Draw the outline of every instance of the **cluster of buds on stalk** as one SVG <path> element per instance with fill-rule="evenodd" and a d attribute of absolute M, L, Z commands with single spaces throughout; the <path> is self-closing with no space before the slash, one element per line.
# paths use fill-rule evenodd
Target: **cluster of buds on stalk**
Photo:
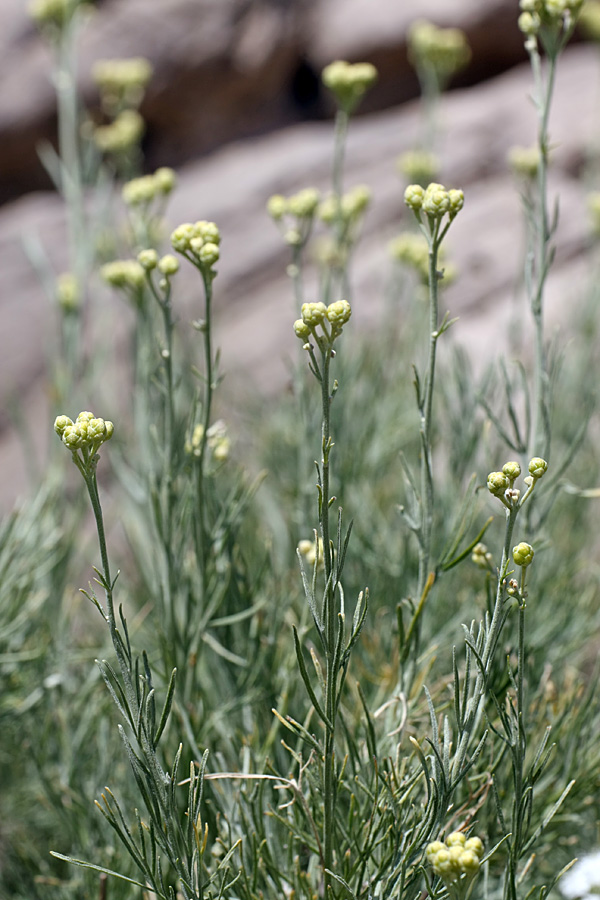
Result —
<path fill-rule="evenodd" d="M 537 175 L 540 163 L 540 153 L 538 145 L 528 147 L 514 146 L 509 149 L 507 159 L 511 170 L 519 177 L 529 180 L 534 179 Z"/>
<path fill-rule="evenodd" d="M 224 420 L 220 419 L 215 422 L 207 429 L 205 446 L 209 449 L 214 460 L 218 463 L 223 463 L 229 458 L 231 446 L 231 440 L 228 434 L 227 426 Z M 196 458 L 201 458 L 204 441 L 204 425 L 200 423 L 195 425 L 189 438 L 186 439 L 184 448 L 186 453 Z"/>
<path fill-rule="evenodd" d="M 520 0 L 520 13 L 518 21 L 519 28 L 526 37 L 526 48 L 530 49 L 529 44 L 535 48 L 538 37 L 548 54 L 555 55 L 559 51 L 571 35 L 583 4 L 583 0 Z"/>
<path fill-rule="evenodd" d="M 370 63 L 365 62 L 351 64 L 342 60 L 332 62 L 322 70 L 322 82 L 332 92 L 339 107 L 342 111 L 349 115 L 356 109 L 368 89 L 376 83 L 378 76 L 377 69 Z"/>
<path fill-rule="evenodd" d="M 429 844 L 426 849 L 426 857 L 434 872 L 443 882 L 452 900 L 465 900 L 469 893 L 474 879 L 479 870 L 484 851 L 483 843 L 479 837 L 467 838 L 463 832 L 454 832 L 447 837 L 445 842 L 435 841 Z"/>
<path fill-rule="evenodd" d="M 440 28 L 425 20 L 418 20 L 411 27 L 408 34 L 408 50 L 409 60 L 418 72 L 428 73 L 437 82 L 438 90 L 442 90 L 453 75 L 469 63 L 471 56 L 471 51 L 464 32 L 457 28 Z"/>
<path fill-rule="evenodd" d="M 413 232 L 404 232 L 391 240 L 388 246 L 388 250 L 392 259 L 415 271 L 422 285 L 427 285 L 429 277 L 429 248 L 427 239 L 421 234 Z M 448 285 L 456 278 L 456 267 L 451 264 L 444 264 L 444 250 L 440 247 L 438 260 L 442 267 L 438 272 L 438 277 L 443 277 L 444 284 Z"/>
<path fill-rule="evenodd" d="M 486 544 L 479 542 L 473 548 L 471 556 L 471 561 L 478 567 L 489 571 L 493 571 L 493 557 Z"/>
<path fill-rule="evenodd" d="M 490 472 L 487 479 L 487 487 L 490 493 L 501 501 L 506 508 L 510 510 L 521 507 L 531 494 L 536 483 L 547 472 L 548 464 L 543 458 L 535 457 L 529 461 L 528 470 L 530 474 L 523 479 L 527 489 L 521 497 L 521 490 L 514 487 L 515 482 L 521 473 L 521 466 L 517 461 L 510 461 L 505 463 L 501 471 Z"/>
<path fill-rule="evenodd" d="M 349 302 L 345 300 L 339 300 L 326 306 L 323 302 L 311 302 L 303 304 L 301 310 L 302 317 L 294 322 L 294 331 L 297 337 L 303 341 L 304 348 L 312 353 L 311 337 L 313 338 L 322 353 L 332 353 L 334 341 L 341 335 L 344 326 L 349 320 L 351 316 L 351 308 Z"/>
<path fill-rule="evenodd" d="M 440 169 L 440 163 L 438 157 L 433 153 L 423 150 L 412 150 L 404 153 L 399 156 L 396 161 L 396 165 L 399 173 L 405 177 L 409 183 L 417 183 L 424 187 L 432 181 L 437 175 Z"/>
<path fill-rule="evenodd" d="M 92 79 L 99 89 L 101 105 L 104 112 L 113 117 L 125 108 L 136 109 L 140 106 L 144 96 L 145 90 L 153 74 L 153 68 L 148 59 L 140 57 L 121 59 L 100 59 L 92 67 Z"/>
<path fill-rule="evenodd" d="M 287 245 L 293 248 L 301 248 L 305 246 L 309 238 L 320 201 L 319 192 L 314 188 L 305 188 L 294 194 L 287 197 L 279 194 L 272 195 L 267 202 L 267 211 L 279 228 Z"/>
<path fill-rule="evenodd" d="M 194 223 L 183 223 L 174 230 L 171 235 L 171 243 L 174 249 L 182 255 L 198 269 L 206 280 L 211 281 L 215 278 L 217 273 L 214 267 L 220 257 L 220 250 L 221 236 L 218 226 L 212 221 L 200 220 Z"/>
<path fill-rule="evenodd" d="M 125 109 L 118 114 L 113 121 L 105 125 L 100 125 L 95 128 L 93 134 L 93 140 L 97 147 L 102 153 L 115 155 L 126 154 L 138 148 L 145 130 L 144 119 L 137 110 Z"/>
<path fill-rule="evenodd" d="M 156 200 L 161 200 L 170 195 L 176 184 L 176 173 L 169 167 L 159 167 L 154 173 L 132 179 L 124 184 L 122 191 L 122 198 L 126 206 L 147 208 Z"/>
<path fill-rule="evenodd" d="M 452 189 L 448 190 L 441 184 L 432 182 L 425 189 L 419 184 L 412 184 L 407 187 L 404 194 L 405 203 L 415 214 L 418 221 L 421 225 L 425 219 L 429 225 L 429 229 L 433 232 L 435 226 L 442 222 L 447 215 L 447 224 L 451 223 L 464 205 L 464 192 L 460 189 Z"/>
<path fill-rule="evenodd" d="M 57 36 L 72 20 L 78 8 L 92 0 L 32 0 L 29 6 L 29 15 L 41 30 L 46 30 L 53 37 Z"/>
<path fill-rule="evenodd" d="M 81 286 L 76 276 L 71 272 L 64 272 L 57 277 L 55 289 L 55 296 L 59 306 L 64 314 L 72 314 L 78 312 L 81 304 Z"/>
<path fill-rule="evenodd" d="M 315 532 L 315 539 L 311 541 L 307 539 L 300 540 L 297 548 L 298 552 L 306 564 L 309 568 L 314 568 L 316 564 L 317 571 L 324 570 L 324 546 L 322 537 L 317 537 Z"/>
<path fill-rule="evenodd" d="M 67 415 L 61 415 L 56 418 L 53 428 L 64 445 L 71 451 L 73 460 L 82 473 L 87 475 L 94 471 L 98 460 L 98 451 L 102 444 L 109 440 L 112 436 L 114 431 L 113 423 L 100 418 L 96 418 L 92 412 L 82 411 L 78 415 L 74 423 Z"/>

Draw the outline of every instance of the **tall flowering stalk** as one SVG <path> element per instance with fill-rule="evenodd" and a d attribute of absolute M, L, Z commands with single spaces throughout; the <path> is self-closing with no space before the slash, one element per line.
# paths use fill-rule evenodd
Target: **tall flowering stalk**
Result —
<path fill-rule="evenodd" d="M 549 378 L 545 346 L 543 303 L 546 283 L 554 256 L 552 241 L 558 222 L 557 212 L 550 214 L 548 192 L 548 172 L 550 152 L 549 120 L 555 84 L 558 59 L 572 35 L 584 0 L 520 0 L 519 28 L 525 36 L 525 48 L 529 56 L 534 80 L 533 98 L 537 116 L 537 193 L 532 221 L 533 233 L 526 260 L 525 283 L 534 324 L 535 348 L 532 413 L 526 452 L 531 456 L 538 453 L 549 459 L 551 435 L 550 417 Z"/>
<path fill-rule="evenodd" d="M 116 796 L 107 787 L 98 806 L 137 866 L 143 881 L 138 881 L 99 865 L 55 854 L 59 858 L 116 877 L 154 892 L 160 900 L 172 900 L 174 894 L 170 880 L 174 872 L 180 895 L 187 900 L 200 900 L 203 894 L 205 877 L 202 862 L 205 847 L 200 816 L 205 758 L 200 767 L 191 764 L 187 808 L 182 817 L 178 799 L 178 770 L 183 748 L 179 746 L 170 771 L 164 769 L 160 757 L 159 744 L 169 718 L 175 690 L 175 670 L 171 673 L 162 710 L 157 714 L 155 690 L 148 658 L 144 652 L 141 660 L 133 654 L 127 623 L 121 607 L 116 615 L 114 596 L 116 579 L 111 576 L 102 510 L 96 475 L 100 447 L 113 435 L 113 424 L 86 411 L 79 414 L 75 422 L 63 415 L 56 419 L 55 430 L 82 476 L 88 492 L 95 519 L 102 566 L 96 570 L 97 582 L 104 590 L 105 608 L 92 589 L 83 592 L 98 610 L 108 627 L 118 665 L 117 672 L 107 660 L 99 663 L 103 678 L 124 723 L 119 729 L 146 812 L 147 822 L 136 809 L 137 829 L 130 829 Z"/>
<path fill-rule="evenodd" d="M 417 586 L 417 606 L 405 641 L 404 660 L 408 654 L 410 646 L 418 647 L 419 619 L 428 594 L 436 577 L 436 572 L 431 567 L 432 540 L 434 513 L 434 486 L 432 452 L 432 434 L 437 346 L 439 338 L 456 321 L 449 318 L 447 313 L 440 322 L 438 298 L 439 279 L 444 275 L 439 269 L 439 256 L 442 243 L 452 223 L 464 204 L 463 190 L 455 189 L 447 190 L 442 184 L 432 183 L 425 189 L 417 184 L 409 185 L 405 192 L 405 202 L 415 215 L 421 231 L 426 238 L 428 250 L 429 332 L 426 374 L 423 383 L 415 368 L 415 387 L 420 420 L 420 490 L 417 502 L 409 513 L 402 509 L 405 520 L 417 538 L 419 551 L 419 564 Z M 408 473 L 407 482 L 416 496 L 412 481 L 412 477 Z"/>
<path fill-rule="evenodd" d="M 315 711 L 324 726 L 324 739 L 321 745 L 300 724 L 288 717 L 282 722 L 302 737 L 317 751 L 322 761 L 323 809 L 322 852 L 321 861 L 325 896 L 330 894 L 335 867 L 340 861 L 336 856 L 336 801 L 338 781 L 338 767 L 336 763 L 337 718 L 351 651 L 359 636 L 367 612 L 367 592 L 361 593 L 356 604 L 350 636 L 346 638 L 344 594 L 341 579 L 351 528 L 343 534 L 341 508 L 338 513 L 336 541 L 331 534 L 330 509 L 336 498 L 330 495 L 330 457 L 334 445 L 330 425 L 330 408 L 338 389 L 337 381 L 331 382 L 331 364 L 335 354 L 334 345 L 351 315 L 350 303 L 342 299 L 327 306 L 321 302 L 303 304 L 301 318 L 294 323 L 294 331 L 308 354 L 310 370 L 321 387 L 321 448 L 320 461 L 316 462 L 318 501 L 318 528 L 312 576 L 306 571 L 300 551 L 299 556 L 305 593 L 325 658 L 324 670 L 313 654 L 313 660 L 320 689 L 320 697 L 314 687 L 305 665 L 303 651 L 298 633 L 294 628 L 295 649 L 300 673 Z M 325 584 L 321 600 L 317 600 L 317 585 L 321 559 Z"/>

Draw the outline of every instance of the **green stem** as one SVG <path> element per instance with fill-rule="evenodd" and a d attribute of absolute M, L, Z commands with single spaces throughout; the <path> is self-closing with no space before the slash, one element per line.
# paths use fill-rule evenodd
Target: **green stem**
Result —
<path fill-rule="evenodd" d="M 461 775 L 469 744 L 475 729 L 475 724 L 482 710 L 485 700 L 487 679 L 500 634 L 502 621 L 502 610 L 505 598 L 505 580 L 510 558 L 510 551 L 514 526 L 520 507 L 506 509 L 506 518 L 505 535 L 501 563 L 499 570 L 496 597 L 492 617 L 487 628 L 474 689 L 467 703 L 463 726 L 452 767 L 452 785 L 456 784 Z"/>
<path fill-rule="evenodd" d="M 549 119 L 555 82 L 557 55 L 551 55 L 548 60 L 548 71 L 545 79 L 537 44 L 529 49 L 535 87 L 536 103 L 538 115 L 538 138 L 539 160 L 537 180 L 538 195 L 537 200 L 537 219 L 535 229 L 536 238 L 534 282 L 531 287 L 530 301 L 535 330 L 534 397 L 531 426 L 528 444 L 528 457 L 540 455 L 548 459 L 550 437 L 547 421 L 547 377 L 544 341 L 543 301 L 546 280 L 550 269 L 552 253 L 550 244 L 552 228 L 550 224 L 548 209 L 548 199 Z"/>
<path fill-rule="evenodd" d="M 321 479 L 321 492 L 319 508 L 320 529 L 323 546 L 326 588 L 324 599 L 324 610 L 327 661 L 326 670 L 326 712 L 328 723 L 325 727 L 324 778 L 324 813 L 323 840 L 325 869 L 331 870 L 333 863 L 335 794 L 335 751 L 336 688 L 337 674 L 335 667 L 335 634 L 334 593 L 335 587 L 333 582 L 329 524 L 329 457 L 331 448 L 330 419 L 331 396 L 330 391 L 330 375 L 331 349 L 328 345 L 321 355 L 322 438 Z M 325 870 L 324 875 L 324 896 L 328 897 L 331 890 L 331 876 Z"/>
<path fill-rule="evenodd" d="M 438 235 L 431 236 L 429 251 L 429 337 L 427 372 L 425 388 L 425 395 L 421 408 L 421 421 L 420 425 L 421 441 L 421 501 L 422 509 L 417 598 L 422 596 L 428 579 L 431 551 L 434 497 L 434 490 L 432 472 L 432 438 L 433 402 L 435 379 L 436 355 L 438 335 L 438 275 L 437 271 L 439 244 Z"/>
<path fill-rule="evenodd" d="M 210 276 L 202 273 L 205 293 L 205 313 L 203 326 L 205 375 L 203 406 L 203 433 L 200 448 L 200 455 L 197 470 L 197 505 L 200 528 L 200 544 L 202 564 L 203 594 L 206 587 L 206 563 L 208 551 L 208 527 L 206 519 L 206 503 L 205 492 L 207 435 L 211 420 L 214 388 L 214 364 L 212 352 L 212 280 Z"/>
<path fill-rule="evenodd" d="M 83 200 L 83 191 L 79 139 L 79 107 L 75 74 L 76 68 L 75 50 L 76 46 L 77 15 L 61 32 L 55 46 L 56 71 L 55 82 L 57 101 L 58 151 L 60 163 L 60 182 L 66 210 L 69 267 L 76 277 L 80 293 L 85 290 L 87 268 L 86 233 Z M 68 325 L 63 316 L 63 344 L 71 379 L 75 376 L 80 318 L 71 315 Z"/>

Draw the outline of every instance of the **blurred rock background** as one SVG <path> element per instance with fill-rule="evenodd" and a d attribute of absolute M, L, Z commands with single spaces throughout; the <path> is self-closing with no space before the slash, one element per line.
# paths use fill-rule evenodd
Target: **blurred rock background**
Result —
<path fill-rule="evenodd" d="M 527 343 L 528 325 L 515 314 L 516 290 L 523 262 L 520 200 L 505 158 L 511 145 L 530 145 L 535 139 L 535 115 L 530 98 L 532 79 L 517 22 L 517 0 L 213 0 L 98 0 L 80 39 L 78 68 L 85 105 L 98 104 L 89 70 L 98 58 L 144 56 L 154 65 L 154 75 L 141 109 L 147 126 L 144 148 L 147 171 L 169 164 L 178 170 L 179 184 L 168 209 L 169 224 L 204 218 L 217 221 L 223 234 L 223 250 L 216 287 L 217 332 L 230 397 L 250 384 L 266 395 L 286 387 L 286 359 L 296 346 L 290 323 L 295 316 L 285 269 L 289 255 L 265 210 L 266 199 L 275 192 L 287 193 L 309 185 L 327 189 L 331 165 L 333 105 L 318 80 L 322 67 L 335 58 L 375 63 L 381 76 L 351 124 L 345 184 L 367 183 L 374 192 L 354 270 L 354 310 L 357 327 L 367 327 L 377 314 L 389 279 L 388 240 L 407 222 L 395 157 L 416 145 L 421 127 L 417 80 L 407 60 L 406 30 L 417 17 L 465 30 L 472 52 L 471 64 L 456 78 L 442 105 L 442 181 L 465 190 L 466 207 L 450 233 L 449 256 L 458 266 L 459 278 L 445 293 L 445 303 L 460 319 L 453 338 L 468 346 L 477 366 L 506 345 L 510 324 L 517 322 L 520 343 Z M 39 436 L 38 463 L 48 442 L 39 423 L 48 419 L 46 359 L 55 317 L 24 248 L 41 247 L 55 273 L 65 267 L 65 227 L 62 207 L 37 156 L 39 145 L 56 139 L 56 107 L 49 52 L 27 15 L 25 0 L 2 0 L 0 7 L 0 443 L 0 506 L 6 509 L 27 486 L 26 464 L 14 426 L 15 409 Z M 549 327 L 567 324 L 588 271 L 582 255 L 589 245 L 585 192 L 595 187 L 588 162 L 598 138 L 597 116 L 600 58 L 596 46 L 573 41 L 561 62 L 551 123 L 553 145 L 551 193 L 561 195 L 558 252 L 548 292 Z M 124 305 L 99 286 L 110 332 L 125 342 L 128 321 Z M 181 319 L 194 318 L 194 284 L 185 286 Z"/>

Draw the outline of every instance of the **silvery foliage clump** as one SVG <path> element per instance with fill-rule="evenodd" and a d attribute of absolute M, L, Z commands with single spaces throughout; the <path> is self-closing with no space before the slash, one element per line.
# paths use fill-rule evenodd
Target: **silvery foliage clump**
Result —
<path fill-rule="evenodd" d="M 572 392 L 582 399 L 592 346 L 582 338 L 569 365 L 549 350 L 543 303 L 557 236 L 549 185 L 550 113 L 555 73 L 580 3 L 522 0 L 519 23 L 532 66 L 538 137 L 535 152 L 513 154 L 527 222 L 521 325 L 533 324 L 533 359 L 501 361 L 476 385 L 465 353 L 437 356 L 457 321 L 443 307 L 446 285 L 459 276 L 446 254 L 448 230 L 458 239 L 470 191 L 438 181 L 442 89 L 470 56 L 464 34 L 420 22 L 411 31 L 411 55 L 425 96 L 421 144 L 401 160 L 407 214 L 392 249 L 392 292 L 376 331 L 365 333 L 357 313 L 365 300 L 352 291 L 352 263 L 372 198 L 366 185 L 345 186 L 344 162 L 352 116 L 378 77 L 372 64 L 335 61 L 322 74 L 336 111 L 331 187 L 275 194 L 266 205 L 289 255 L 290 334 L 298 340 L 286 399 L 268 416 L 248 399 L 251 440 L 221 400 L 222 371 L 213 333 L 221 269 L 227 265 L 227 232 L 204 218 L 166 228 L 166 207 L 177 177 L 166 167 L 140 175 L 141 99 L 152 70 L 141 60 L 101 62 L 95 74 L 101 98 L 95 126 L 84 127 L 72 77 L 73 51 L 88 5 L 74 0 L 37 0 L 32 11 L 56 57 L 61 141 L 56 155 L 44 154 L 67 208 L 69 271 L 41 273 L 58 315 L 58 338 L 50 373 L 56 406 L 55 445 L 44 486 L 0 530 L 1 663 L 7 686 L 0 704 L 5 765 L 2 894 L 17 897 L 185 898 L 378 897 L 547 897 L 557 881 L 566 897 L 587 896 L 590 854 L 570 869 L 579 835 L 584 851 L 594 844 L 598 763 L 597 674 L 589 664 L 589 640 L 599 623 L 593 581 L 586 576 L 591 530 L 581 502 L 593 494 L 597 468 L 584 424 L 572 424 Z M 85 348 L 96 271 L 127 307 L 132 327 L 131 401 L 111 378 L 110 347 Z M 181 304 L 180 269 L 193 267 L 199 287 L 193 322 L 187 330 Z M 74 589 L 98 553 L 91 584 L 78 596 Z M 22 746 L 32 765 L 17 766 L 13 746 Z M 106 187 L 116 177 L 126 184 L 107 201 Z M 92 518 L 98 551 L 85 542 Z"/>

